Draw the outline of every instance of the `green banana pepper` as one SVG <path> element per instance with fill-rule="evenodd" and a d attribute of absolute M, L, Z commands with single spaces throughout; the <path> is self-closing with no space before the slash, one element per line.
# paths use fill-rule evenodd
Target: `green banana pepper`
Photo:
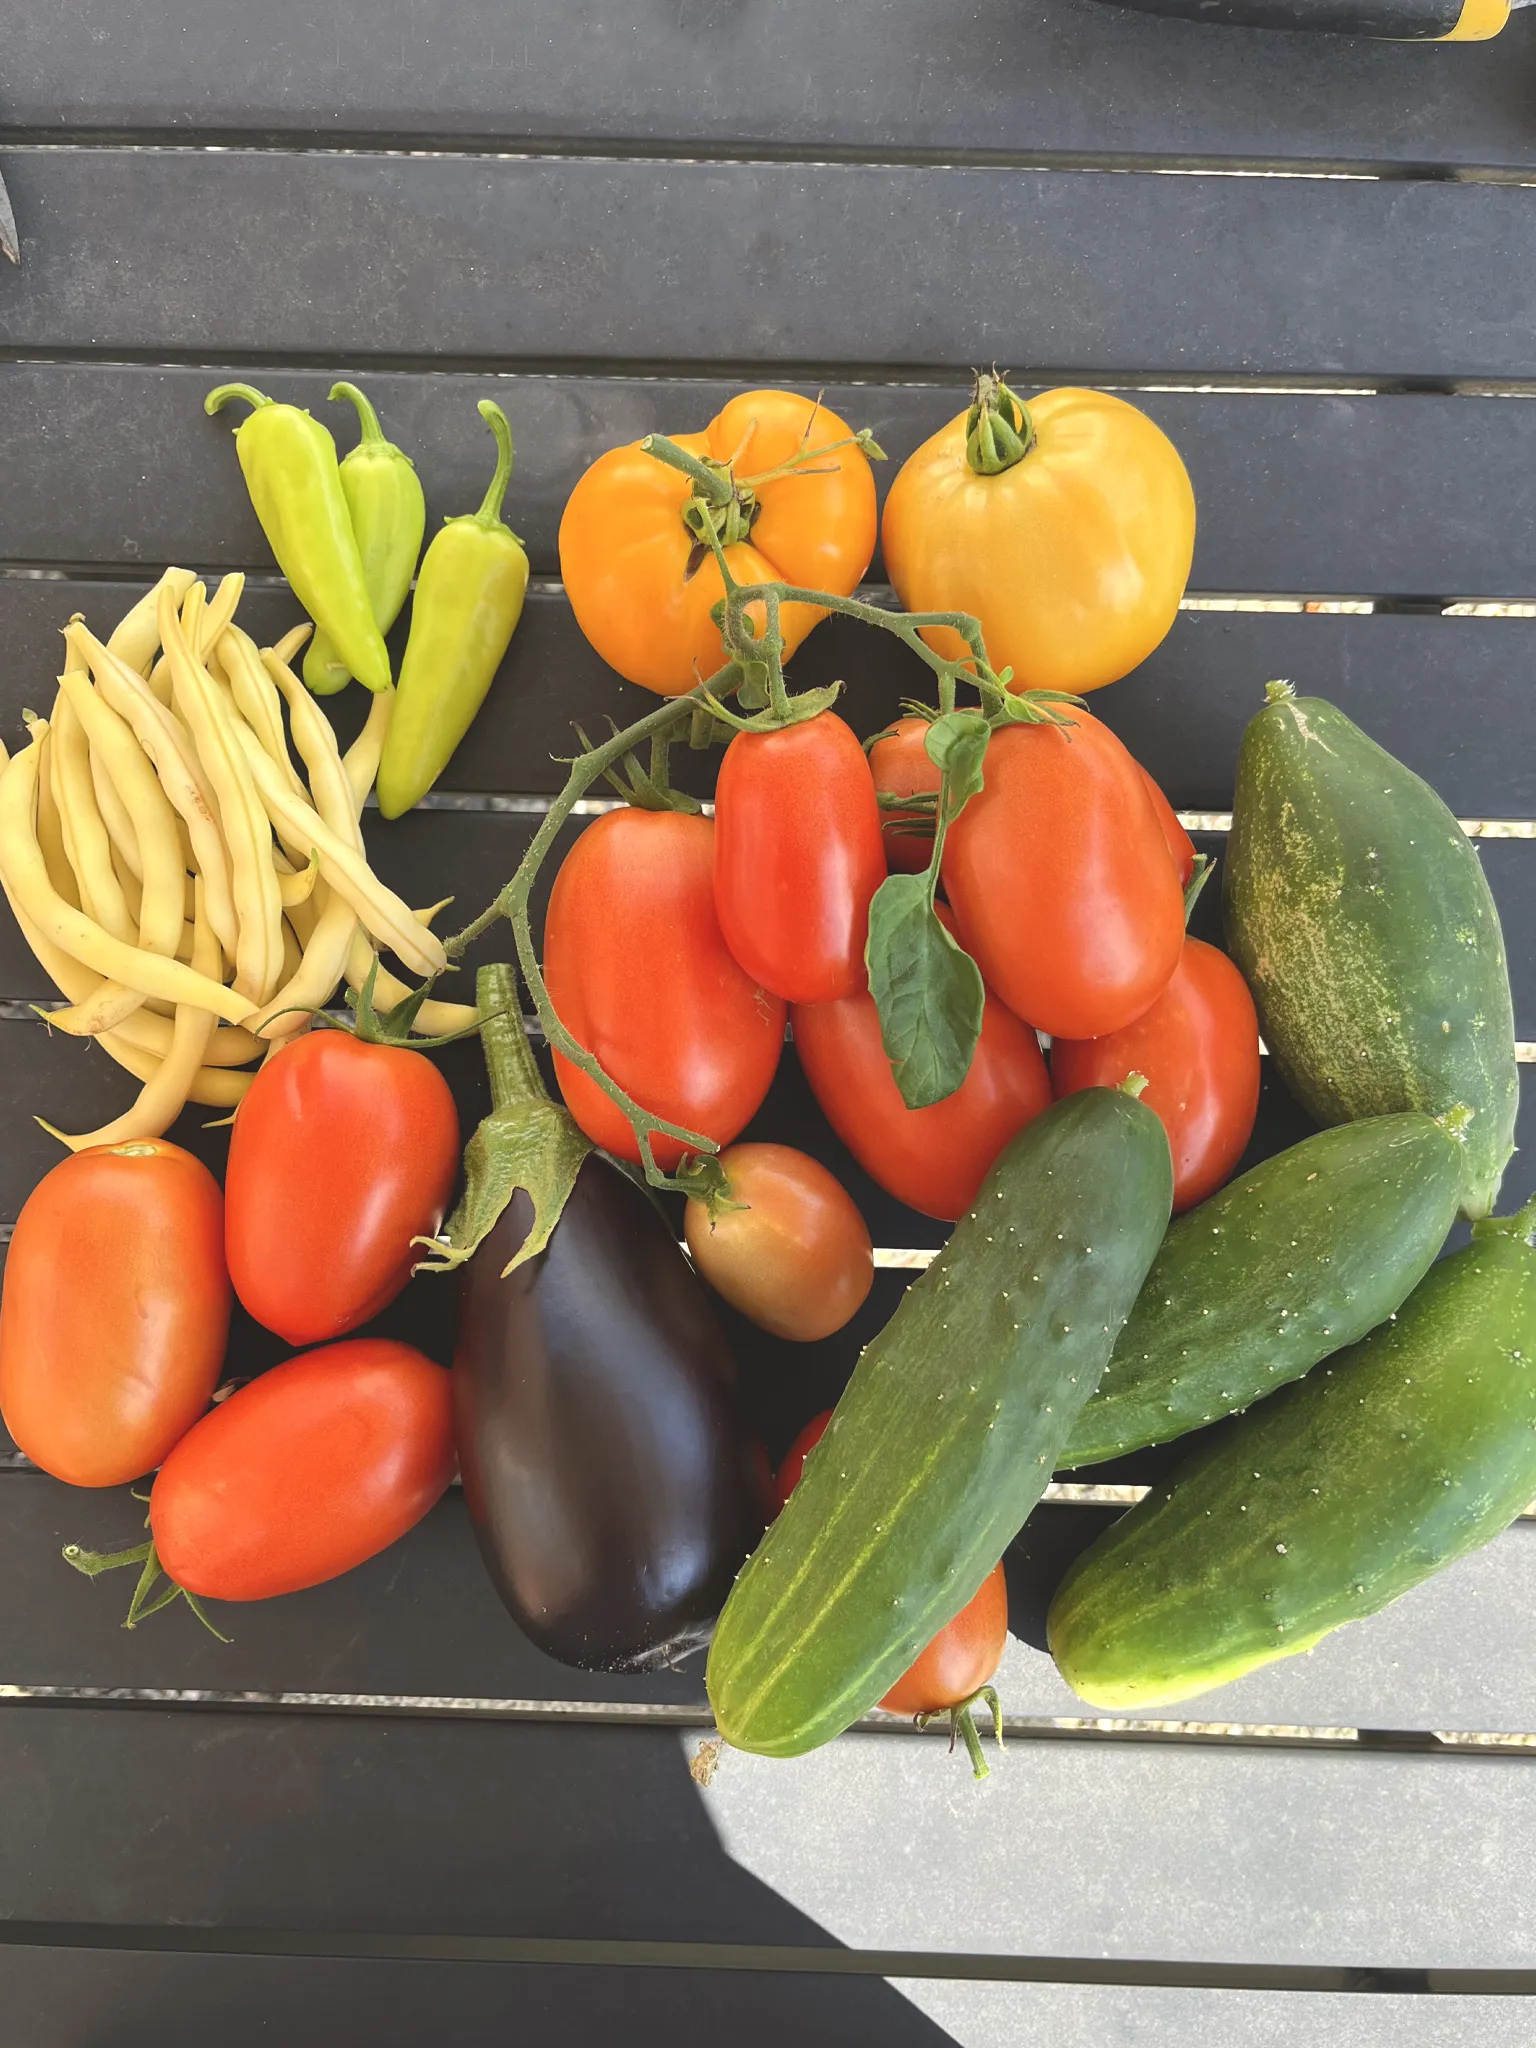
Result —
<path fill-rule="evenodd" d="M 404 605 L 415 572 L 425 529 L 425 498 L 411 458 L 384 437 L 376 411 L 365 395 L 350 382 L 337 382 L 328 394 L 332 402 L 344 397 L 356 407 L 362 437 L 340 462 L 340 479 L 348 505 L 373 615 L 381 634 L 387 634 Z M 330 695 L 344 688 L 352 673 L 323 628 L 316 633 L 303 663 L 304 682 L 315 695 Z"/>
<path fill-rule="evenodd" d="M 501 521 L 500 510 L 514 460 L 510 426 L 501 408 L 486 400 L 477 408 L 497 438 L 497 468 L 479 512 L 448 520 L 431 543 L 421 564 L 393 714 L 383 751 L 377 784 L 379 808 L 386 820 L 399 817 L 431 789 L 481 707 L 521 615 L 529 573 L 528 559 L 519 538 Z"/>
<path fill-rule="evenodd" d="M 254 408 L 236 430 L 236 450 L 254 508 L 279 565 L 303 607 L 326 634 L 349 671 L 375 693 L 390 688 L 390 659 L 374 617 L 332 435 L 305 410 L 275 402 L 247 384 L 233 383 L 209 392 L 204 410 L 212 416 L 232 399 L 243 399 Z"/>

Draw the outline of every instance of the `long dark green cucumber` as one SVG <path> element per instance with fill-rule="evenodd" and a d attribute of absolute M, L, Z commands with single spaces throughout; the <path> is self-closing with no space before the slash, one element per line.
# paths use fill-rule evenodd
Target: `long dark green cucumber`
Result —
<path fill-rule="evenodd" d="M 1264 1397 L 1364 1335 L 1395 1311 L 1429 1270 L 1456 1216 L 1462 1183 L 1462 1148 L 1449 1129 L 1417 1111 L 1325 1130 L 1262 1163 L 1171 1225 L 1094 1394 L 1076 1424 L 1058 1466 L 1071 1469 L 1175 1438 Z"/>
<path fill-rule="evenodd" d="M 1257 1408 L 1113 1526 L 1076 1561 L 1054 1598 L 1048 1621 L 1050 1645 L 1063 1675 L 1085 1700 L 1100 1707 L 1153 1708 L 1223 1684 L 1262 1664 L 1310 1648 L 1334 1627 L 1377 1611 L 1423 1579 L 1500 1534 L 1536 1491 L 1536 1212 L 1535 1201 L 1518 1218 L 1476 1225 L 1472 1245 L 1435 1267 L 1393 1321 Z"/>
<path fill-rule="evenodd" d="M 1326 702 L 1271 684 L 1271 700 L 1246 728 L 1240 752 L 1225 879 L 1226 924 L 1231 951 L 1253 991 L 1266 1041 L 1288 1086 L 1318 1122 L 1328 1125 L 1413 1108 L 1437 1115 L 1463 1103 L 1474 1112 L 1466 1143 L 1463 1212 L 1474 1219 L 1490 1212 L 1512 1147 L 1519 1090 L 1511 997 L 1499 918 L 1475 849 L 1435 792 Z"/>
<path fill-rule="evenodd" d="M 940 1628 L 972 1598 L 1044 1490 L 1065 1437 L 1098 1379 L 1167 1224 L 1173 1188 L 1168 1144 L 1157 1118 L 1125 1092 L 1091 1088 L 1054 1105 L 1011 1141 L 947 1245 L 864 1354 L 790 1501 L 739 1576 L 716 1629 L 706 1677 L 720 1732 L 735 1746 L 779 1757 L 800 1754 L 830 1739 L 878 1702 Z"/>

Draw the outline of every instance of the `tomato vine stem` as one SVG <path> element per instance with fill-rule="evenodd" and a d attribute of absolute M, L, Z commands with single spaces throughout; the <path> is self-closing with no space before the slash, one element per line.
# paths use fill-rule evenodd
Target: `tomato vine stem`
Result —
<path fill-rule="evenodd" d="M 539 964 L 528 911 L 535 880 L 558 835 L 589 788 L 647 743 L 669 744 L 691 726 L 696 742 L 701 719 L 715 729 L 776 730 L 828 708 L 842 685 L 792 695 L 785 681 L 781 611 L 789 603 L 845 616 L 900 639 L 935 674 L 941 715 L 954 713 L 959 683 L 976 689 L 989 724 L 1014 720 L 1055 722 L 1054 693 L 1035 693 L 1035 703 L 1015 695 L 1008 688 L 1011 671 L 996 672 L 988 661 L 980 622 L 966 613 L 904 613 L 856 598 L 775 581 L 741 584 L 731 570 L 721 529 L 740 504 L 742 490 L 726 465 L 708 463 L 660 435 L 650 435 L 640 444 L 647 454 L 691 478 L 698 517 L 687 525 L 714 558 L 724 590 L 714 613 L 726 659 L 715 674 L 570 761 L 568 775 L 510 880 L 481 914 L 444 944 L 452 963 L 502 917 L 511 924 L 518 962 L 548 1043 L 608 1094 L 635 1134 L 646 1178 L 654 1187 L 687 1193 L 695 1191 L 695 1181 L 663 1173 L 655 1162 L 651 1139 L 660 1134 L 706 1157 L 719 1151 L 717 1142 L 646 1111 L 603 1069 L 596 1057 L 573 1037 L 554 1009 Z M 958 659 L 939 654 L 923 636 L 940 628 L 956 634 L 967 649 Z M 939 833 L 954 813 L 946 802 Z"/>

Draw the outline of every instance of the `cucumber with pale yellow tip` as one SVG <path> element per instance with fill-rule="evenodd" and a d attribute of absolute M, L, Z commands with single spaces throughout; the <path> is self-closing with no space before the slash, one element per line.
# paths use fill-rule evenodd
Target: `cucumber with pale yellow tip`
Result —
<path fill-rule="evenodd" d="M 1093 1088 L 1069 1096 L 1036 1118 L 1005 1147 L 970 1211 L 862 1358 L 791 1498 L 737 1579 L 718 1624 L 708 1662 L 707 1687 L 721 1733 L 737 1747 L 773 1756 L 796 1756 L 830 1739 L 879 1702 L 937 1632 L 972 1599 L 1043 1492 L 1065 1439 L 1098 1378 L 1164 1232 L 1172 1203 L 1172 1164 L 1163 1125 L 1128 1091 Z"/>
<path fill-rule="evenodd" d="M 1057 1591 L 1048 1618 L 1049 1644 L 1064 1678 L 1091 1706 L 1152 1710 L 1231 1681 L 1268 1662 L 1309 1649 L 1339 1625 L 1372 1614 L 1429 1576 L 1500 1534 L 1536 1494 L 1536 1212 L 1535 1199 L 1515 1218 L 1476 1224 L 1471 1245 L 1434 1267 L 1393 1319 L 1257 1407 L 1197 1453 L 1078 1557 Z"/>

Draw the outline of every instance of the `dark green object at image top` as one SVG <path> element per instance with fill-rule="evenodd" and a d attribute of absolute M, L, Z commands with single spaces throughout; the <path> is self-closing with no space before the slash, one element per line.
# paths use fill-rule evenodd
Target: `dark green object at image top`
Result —
<path fill-rule="evenodd" d="M 512 434 L 504 412 L 489 400 L 477 408 L 495 435 L 498 453 L 496 470 L 479 511 L 447 521 L 430 544 L 418 574 L 408 642 L 402 664 L 395 706 L 383 751 L 377 785 L 380 812 L 387 820 L 401 816 L 432 788 L 480 710 L 520 619 L 530 569 L 524 546 L 499 515 L 513 466 Z"/>

